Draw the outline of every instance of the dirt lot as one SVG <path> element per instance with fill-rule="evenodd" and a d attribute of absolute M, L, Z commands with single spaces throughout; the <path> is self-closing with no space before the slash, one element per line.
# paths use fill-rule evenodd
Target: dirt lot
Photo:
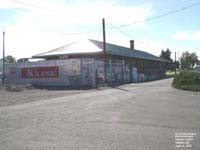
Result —
<path fill-rule="evenodd" d="M 94 90 L 80 91 L 57 91 L 35 90 L 25 91 L 17 93 L 1 92 L 1 101 L 3 104 L 0 108 L 0 150 L 54 150 L 52 149 L 61 150 L 200 150 L 200 92 L 193 92 L 178 90 L 171 87 L 172 78 L 163 80 L 137 84 L 128 84 L 113 88 L 106 88 Z M 176 148 L 175 137 L 176 133 L 191 134 L 195 134 L 190 143 L 192 148 Z M 4 106 L 8 104 L 10 106 Z"/>
<path fill-rule="evenodd" d="M 46 100 L 50 99 L 55 98 L 66 96 L 67 96 L 80 93 L 86 92 L 89 90 L 49 90 L 41 89 L 43 90 L 37 89 L 29 89 L 31 90 L 26 89 L 21 91 L 15 92 L 17 91 L 11 91 L 7 90 L 0 85 L 0 107 L 4 106 L 13 105 L 21 104 L 26 103 L 42 100 Z"/>

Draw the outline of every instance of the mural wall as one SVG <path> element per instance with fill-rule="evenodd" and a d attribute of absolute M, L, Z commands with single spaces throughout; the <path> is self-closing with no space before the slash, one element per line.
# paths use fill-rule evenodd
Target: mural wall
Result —
<path fill-rule="evenodd" d="M 138 73 L 136 66 L 131 66 L 123 60 L 113 60 L 109 59 L 104 66 L 104 61 L 100 59 L 84 58 L 74 59 L 57 60 L 41 61 L 35 62 L 17 63 L 13 65 L 6 65 L 6 81 L 10 83 L 16 83 L 25 84 L 29 83 L 34 85 L 57 86 L 66 86 L 70 87 L 75 88 L 83 86 L 90 87 L 95 87 L 100 84 L 103 84 L 105 79 L 105 73 L 106 75 L 106 81 L 111 84 L 116 83 L 121 83 L 138 82 L 147 80 L 147 76 L 144 74 Z M 106 68 L 106 73 L 104 72 L 104 68 Z"/>

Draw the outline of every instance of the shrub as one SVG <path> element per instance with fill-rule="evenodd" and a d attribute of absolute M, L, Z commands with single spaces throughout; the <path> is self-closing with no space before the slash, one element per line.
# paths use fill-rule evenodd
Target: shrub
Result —
<path fill-rule="evenodd" d="M 181 72 L 174 78 L 173 83 L 172 82 L 173 87 L 185 90 L 200 91 L 200 73 L 187 71 L 183 71 Z"/>

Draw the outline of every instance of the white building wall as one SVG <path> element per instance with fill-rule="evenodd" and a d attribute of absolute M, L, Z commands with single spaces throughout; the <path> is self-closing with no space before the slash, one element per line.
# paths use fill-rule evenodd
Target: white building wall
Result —
<path fill-rule="evenodd" d="M 98 61 L 94 61 L 94 59 L 69 59 L 67 60 L 59 60 L 41 61 L 35 62 L 17 63 L 13 65 L 7 65 L 6 68 L 6 78 L 7 82 L 14 83 L 18 83 L 22 84 L 29 83 L 37 85 L 51 85 L 66 86 L 70 86 L 74 87 L 79 86 L 94 86 L 95 84 L 95 70 L 98 65 Z M 38 68 L 41 67 L 58 67 L 59 69 L 58 73 L 58 77 L 53 77 L 31 78 L 29 77 L 25 78 L 22 76 L 22 72 L 23 68 Z"/>
<path fill-rule="evenodd" d="M 34 85 L 55 86 L 66 86 L 74 88 L 84 86 L 92 87 L 96 87 L 96 84 L 100 84 L 104 82 L 104 60 L 100 59 L 84 58 L 78 58 L 74 59 L 53 60 L 33 62 L 18 63 L 11 65 L 6 65 L 6 81 L 9 83 L 14 83 L 25 84 L 29 83 Z M 135 82 L 147 80 L 146 79 L 145 75 L 138 74 L 137 68 L 133 66 L 129 66 L 129 64 L 125 64 L 124 60 L 108 60 L 107 69 L 106 67 L 107 75 L 106 80 L 110 83 L 124 83 L 133 82 L 129 80 L 131 79 Z M 42 70 L 47 69 L 47 76 L 49 73 L 47 67 L 58 68 L 57 77 L 53 71 L 55 76 L 48 77 L 44 76 L 30 77 L 23 76 L 22 70 L 29 68 L 36 69 L 41 68 L 42 66 Z"/>

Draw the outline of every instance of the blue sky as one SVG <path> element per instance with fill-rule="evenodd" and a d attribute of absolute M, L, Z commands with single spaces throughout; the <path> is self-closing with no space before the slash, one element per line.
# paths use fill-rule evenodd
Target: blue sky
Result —
<path fill-rule="evenodd" d="M 18 58 L 26 57 L 30 57 L 35 54 L 43 52 L 64 45 L 73 41 L 90 38 L 100 40 L 102 39 L 101 20 L 104 16 L 106 20 L 107 36 L 107 42 L 125 46 L 129 46 L 129 40 L 134 38 L 136 49 L 144 50 L 156 55 L 160 54 L 161 49 L 170 48 L 173 53 L 176 51 L 179 56 L 185 51 L 196 52 L 199 57 L 200 55 L 200 21 L 198 17 L 200 5 L 191 8 L 174 14 L 147 22 L 143 22 L 138 24 L 134 24 L 116 29 L 108 30 L 114 26 L 119 26 L 123 24 L 130 24 L 136 21 L 142 21 L 149 18 L 199 2 L 200 0 L 165 0 L 167 1 L 159 0 L 99 0 L 34 0 L 0 0 L 0 32 L 6 31 L 6 55 L 12 55 Z M 2 35 L 0 35 L 0 42 L 2 39 Z M 73 34 L 75 33 L 85 33 L 83 34 Z M 1 41 L 0 47 L 2 47 L 2 42 Z M 0 57 L 2 57 L 1 52 Z"/>

